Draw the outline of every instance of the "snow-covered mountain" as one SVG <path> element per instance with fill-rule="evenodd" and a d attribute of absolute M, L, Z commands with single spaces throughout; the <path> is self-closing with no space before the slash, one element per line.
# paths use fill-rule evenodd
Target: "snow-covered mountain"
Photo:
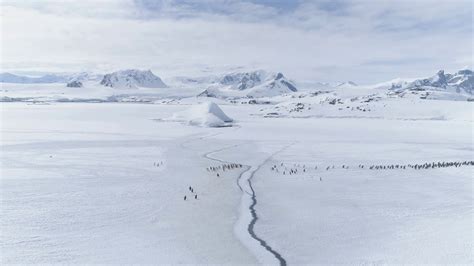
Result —
<path fill-rule="evenodd" d="M 225 86 L 230 86 L 230 88 L 238 90 L 244 90 L 253 88 L 259 86 L 263 86 L 267 89 L 271 90 L 276 89 L 282 89 L 288 92 L 294 92 L 298 89 L 281 73 L 267 73 L 262 70 L 258 70 L 258 71 L 238 73 L 233 73 L 225 75 L 220 79 L 219 83 Z"/>
<path fill-rule="evenodd" d="M 261 70 L 256 71 L 246 72 L 235 72 L 224 75 L 208 88 L 200 94 L 200 96 L 217 97 L 265 97 L 274 96 L 298 91 L 293 82 L 288 79 L 281 73 L 271 73 Z"/>
<path fill-rule="evenodd" d="M 167 86 L 159 77 L 155 75 L 149 70 L 145 71 L 133 69 L 123 70 L 111 73 L 104 75 L 103 79 L 101 80 L 100 84 L 108 87 L 117 88 L 127 88 L 125 89 L 134 88 L 138 88 L 142 87 L 147 88 L 166 88 Z"/>
<path fill-rule="evenodd" d="M 68 78 L 69 77 L 64 75 L 50 74 L 38 77 L 34 77 L 18 75 L 13 74 L 4 72 L 6 73 L 0 73 L 0 83 L 22 83 L 27 84 L 31 83 L 35 84 L 36 83 L 63 83 L 67 82 Z"/>
<path fill-rule="evenodd" d="M 58 100 L 64 101 L 69 100 L 80 101 L 86 99 L 105 101 L 125 101 L 154 102 L 164 98 L 182 98 L 199 96 L 219 98 L 225 101 L 243 98 L 243 102 L 250 102 L 249 98 L 259 98 L 251 99 L 252 103 L 264 103 L 285 101 L 286 99 L 299 98 L 324 92 L 331 92 L 358 97 L 364 93 L 368 95 L 377 94 L 388 95 L 392 98 L 406 98 L 413 97 L 429 100 L 441 100 L 472 101 L 474 89 L 474 75 L 472 70 L 464 69 L 451 74 L 440 71 L 432 77 L 419 79 L 397 79 L 373 85 L 358 85 L 350 81 L 334 83 L 323 83 L 309 80 L 301 81 L 290 80 L 281 73 L 261 70 L 251 71 L 238 71 L 225 74 L 210 74 L 199 77 L 192 77 L 182 76 L 167 78 L 166 84 L 149 70 L 145 71 L 132 69 L 114 72 L 104 75 L 91 72 L 65 73 L 52 73 L 42 76 L 31 76 L 6 73 L 0 74 L 0 81 L 4 90 L 1 96 L 6 101 L 27 99 Z"/>
<path fill-rule="evenodd" d="M 466 93 L 473 94 L 474 90 L 474 75 L 472 71 L 473 70 L 466 69 L 458 71 L 454 74 L 445 73 L 443 70 L 438 71 L 436 75 L 428 78 L 414 80 L 414 81 L 405 83 L 393 84 L 391 88 L 393 90 L 434 90 L 451 91 L 459 93 Z"/>

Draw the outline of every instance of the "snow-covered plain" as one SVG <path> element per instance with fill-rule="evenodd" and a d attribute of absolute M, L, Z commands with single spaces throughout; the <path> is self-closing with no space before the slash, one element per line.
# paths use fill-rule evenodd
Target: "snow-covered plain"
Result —
<path fill-rule="evenodd" d="M 224 113 L 234 120 L 233 126 L 216 128 L 198 127 L 168 119 L 205 100 L 193 97 L 165 104 L 113 103 L 56 103 L 34 104 L 22 102 L 1 103 L 1 212 L 0 227 L 1 263 L 112 263 L 291 264 L 473 264 L 473 166 L 415 170 L 411 169 L 376 170 L 362 169 L 358 165 L 423 163 L 437 161 L 473 161 L 472 103 L 464 101 L 424 100 L 413 94 L 395 97 L 369 89 L 348 88 L 344 91 L 325 92 L 310 97 L 305 93 L 271 97 L 270 104 L 243 104 L 217 100 Z M 231 163 L 242 165 L 225 171 L 208 169 Z M 288 169 L 298 169 L 297 173 L 289 175 Z"/>

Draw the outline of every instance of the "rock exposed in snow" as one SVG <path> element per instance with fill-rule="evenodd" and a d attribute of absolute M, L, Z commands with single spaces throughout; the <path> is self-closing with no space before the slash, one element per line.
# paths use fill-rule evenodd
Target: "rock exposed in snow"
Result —
<path fill-rule="evenodd" d="M 69 87 L 74 87 L 76 88 L 83 87 L 83 86 L 82 82 L 77 80 L 72 80 L 74 81 L 68 82 L 66 86 Z"/>
<path fill-rule="evenodd" d="M 101 80 L 102 80 L 104 76 L 100 74 L 96 74 L 89 72 L 82 72 L 78 73 L 75 73 L 70 75 L 66 85 L 68 87 L 86 87 L 89 85 L 96 84 Z"/>
<path fill-rule="evenodd" d="M 213 127 L 224 127 L 231 126 L 232 119 L 226 115 L 218 105 L 212 102 L 207 102 L 197 105 L 193 106 L 189 109 L 175 114 L 173 116 L 170 120 L 182 121 L 194 126 Z"/>
<path fill-rule="evenodd" d="M 449 85 L 456 86 L 472 94 L 474 93 L 474 75 L 473 71 L 468 69 L 464 69 L 459 71 L 453 75 L 449 77 L 448 84 Z"/>
<path fill-rule="evenodd" d="M 132 69 L 130 70 L 124 70 L 111 73 L 104 76 L 100 83 L 100 84 L 108 87 L 117 88 L 123 88 L 127 89 L 131 88 L 133 89 L 142 87 L 147 88 L 166 88 L 167 86 L 159 77 L 154 75 L 150 70 L 146 71 Z"/>
<path fill-rule="evenodd" d="M 397 86 L 392 86 L 392 89 L 396 89 L 421 90 L 451 90 L 459 93 L 464 92 L 471 94 L 474 92 L 474 75 L 471 70 L 465 69 L 466 70 L 461 70 L 454 74 L 448 74 L 441 70 L 437 72 L 437 74 L 429 78 L 422 79 L 418 79 L 411 82 L 405 84 L 401 84 Z"/>
<path fill-rule="evenodd" d="M 252 72 L 234 73 L 226 74 L 220 79 L 219 83 L 226 86 L 230 86 L 230 88 L 237 90 L 243 90 L 255 87 L 255 86 L 260 85 L 265 77 L 265 71 L 254 71 Z"/>
<path fill-rule="evenodd" d="M 258 71 L 238 73 L 233 73 L 225 75 L 220 79 L 220 84 L 230 86 L 230 88 L 238 90 L 244 90 L 253 88 L 259 86 L 264 86 L 268 89 L 273 89 L 277 87 L 284 87 L 289 91 L 293 92 L 297 91 L 296 87 L 289 81 L 286 78 L 282 73 L 267 73 L 262 70 L 258 70 Z"/>

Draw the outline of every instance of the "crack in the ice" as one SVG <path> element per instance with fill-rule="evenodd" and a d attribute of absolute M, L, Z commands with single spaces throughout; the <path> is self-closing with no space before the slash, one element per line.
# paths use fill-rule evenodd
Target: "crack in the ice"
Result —
<path fill-rule="evenodd" d="M 263 246 L 268 252 L 272 253 L 274 257 L 278 260 L 281 266 L 283 266 L 287 265 L 286 260 L 276 251 L 262 239 L 255 234 L 254 227 L 258 219 L 257 213 L 256 212 L 255 207 L 257 203 L 256 194 L 252 186 L 251 180 L 253 177 L 256 171 L 260 169 L 260 167 L 264 164 L 263 162 L 256 170 L 251 173 L 251 175 L 248 180 L 247 180 L 252 191 L 251 200 L 252 198 L 252 203 L 249 207 L 252 216 L 252 220 L 248 226 L 248 231 L 252 238 L 253 238 L 259 242 L 261 246 Z"/>
<path fill-rule="evenodd" d="M 245 165 L 248 168 L 240 174 L 237 180 L 237 184 L 241 191 L 247 193 L 251 197 L 252 203 L 249 208 L 252 218 L 247 228 L 248 234 L 276 258 L 281 266 L 285 266 L 287 265 L 286 261 L 281 254 L 276 251 L 264 240 L 258 236 L 255 232 L 254 228 L 257 221 L 258 217 L 255 207 L 257 204 L 257 200 L 255 191 L 252 185 L 251 180 L 254 176 L 255 173 L 275 155 L 280 152 L 294 144 L 291 144 L 274 153 L 270 156 L 255 169 L 250 175 L 247 181 L 252 192 L 250 193 L 244 190 L 241 186 L 239 181 L 245 173 L 251 169 L 251 166 Z M 213 160 L 218 161 L 222 163 L 232 163 L 215 158 L 209 156 L 210 154 L 215 153 L 238 146 L 240 146 L 237 144 L 220 149 L 204 154 L 204 157 Z"/>
<path fill-rule="evenodd" d="M 275 155 L 280 152 L 294 144 L 291 144 L 274 153 L 270 156 L 255 169 L 250 175 L 247 181 L 251 190 L 251 194 L 243 189 L 239 182 L 244 174 L 250 170 L 251 166 L 247 165 L 243 165 L 247 168 L 245 171 L 241 172 L 237 180 L 237 185 L 241 191 L 247 194 L 251 197 L 252 203 L 249 207 L 249 209 L 252 219 L 249 224 L 247 228 L 248 234 L 276 258 L 281 266 L 285 266 L 287 265 L 286 261 L 281 254 L 276 251 L 264 240 L 258 236 L 255 232 L 254 228 L 257 221 L 258 217 L 255 207 L 257 204 L 257 200 L 255 191 L 252 185 L 251 180 L 254 176 L 255 173 Z M 236 147 L 242 144 L 236 144 L 219 149 L 203 154 L 205 158 L 223 163 L 231 163 L 233 162 L 226 161 L 209 156 L 210 154 L 219 152 L 228 149 Z M 206 138 L 204 137 L 199 139 Z"/>

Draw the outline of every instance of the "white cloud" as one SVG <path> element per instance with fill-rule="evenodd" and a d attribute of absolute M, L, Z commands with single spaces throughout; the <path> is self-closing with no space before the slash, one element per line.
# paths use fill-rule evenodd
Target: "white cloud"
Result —
<path fill-rule="evenodd" d="M 13 1 L 3 0 L 1 13 L 2 33 L 2 69 L 65 70 L 107 70 L 128 67 L 150 68 L 162 75 L 192 74 L 207 69 L 221 69 L 239 66 L 256 68 L 260 67 L 283 71 L 295 78 L 325 80 L 350 79 L 360 83 L 384 80 L 396 76 L 417 76 L 430 74 L 440 68 L 451 70 L 465 66 L 470 57 L 472 65 L 472 8 L 468 1 L 417 1 L 413 3 L 406 1 L 342 1 L 329 5 L 326 1 L 304 2 L 287 10 L 286 5 L 269 5 L 237 1 L 172 1 L 150 2 L 155 6 L 129 1 Z"/>

